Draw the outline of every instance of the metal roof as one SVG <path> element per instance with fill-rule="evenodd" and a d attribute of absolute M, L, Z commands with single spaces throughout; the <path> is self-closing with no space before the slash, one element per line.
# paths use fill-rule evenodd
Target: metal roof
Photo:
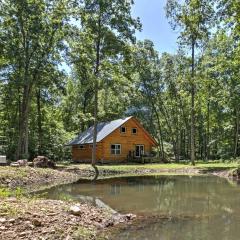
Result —
<path fill-rule="evenodd" d="M 97 142 L 99 142 L 115 130 L 126 122 L 133 117 L 132 116 L 122 119 L 114 120 L 114 121 L 98 123 L 97 126 Z M 67 144 L 68 145 L 70 146 L 73 145 L 85 144 L 89 144 L 93 143 L 93 126 L 90 127 L 90 128 L 83 132 L 78 136 Z"/>

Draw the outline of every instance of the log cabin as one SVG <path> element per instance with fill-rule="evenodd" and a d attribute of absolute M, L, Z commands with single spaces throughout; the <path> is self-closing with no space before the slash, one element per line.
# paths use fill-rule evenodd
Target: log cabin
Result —
<path fill-rule="evenodd" d="M 106 163 L 125 162 L 131 159 L 136 158 L 140 158 L 142 155 L 151 153 L 153 148 L 157 146 L 157 144 L 153 137 L 147 132 L 138 120 L 134 117 L 131 116 L 126 118 L 107 122 L 97 123 L 97 137 L 96 160 L 97 162 Z M 93 126 L 83 132 L 69 143 L 67 145 L 72 147 L 72 158 L 74 162 L 91 162 L 93 145 Z"/>

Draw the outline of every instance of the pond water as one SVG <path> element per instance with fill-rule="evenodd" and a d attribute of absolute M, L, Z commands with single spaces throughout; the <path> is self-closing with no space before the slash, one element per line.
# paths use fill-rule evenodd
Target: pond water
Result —
<path fill-rule="evenodd" d="M 57 199 L 64 199 L 69 198 L 85 202 L 89 202 L 101 206 L 108 206 L 122 213 L 134 213 L 141 216 L 141 220 L 137 220 L 132 224 L 118 231 L 111 239 L 120 240 L 235 240 L 240 239 L 240 186 L 234 185 L 223 179 L 211 176 L 144 176 L 142 177 L 129 177 L 99 180 L 94 183 L 86 180 L 82 180 L 77 183 L 51 188 L 46 193 L 46 198 Z"/>

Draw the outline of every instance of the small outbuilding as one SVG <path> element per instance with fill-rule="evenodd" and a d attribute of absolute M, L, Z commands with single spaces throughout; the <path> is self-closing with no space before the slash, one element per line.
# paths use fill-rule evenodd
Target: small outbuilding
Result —
<path fill-rule="evenodd" d="M 156 146 L 157 144 L 153 137 L 145 130 L 141 124 L 136 118 L 132 117 L 126 117 L 128 118 L 115 120 L 114 121 L 98 123 L 97 128 L 97 139 L 96 158 L 97 162 L 107 163 L 108 162 L 123 162 L 129 160 L 133 158 L 139 158 L 145 154 L 149 154 L 152 152 L 152 148 Z M 93 139 L 93 125 L 74 139 L 67 145 L 72 146 L 72 157 L 73 161 L 78 162 L 90 162 L 92 157 Z"/>

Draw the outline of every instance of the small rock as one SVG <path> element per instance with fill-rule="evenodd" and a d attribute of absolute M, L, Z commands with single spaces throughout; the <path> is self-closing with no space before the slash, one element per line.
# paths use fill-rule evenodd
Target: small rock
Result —
<path fill-rule="evenodd" d="M 0 223 L 5 223 L 6 222 L 6 218 L 0 218 Z"/>
<path fill-rule="evenodd" d="M 77 221 L 79 221 L 75 218 L 73 218 L 68 222 L 71 224 L 76 224 Z"/>
<path fill-rule="evenodd" d="M 19 236 L 22 237 L 26 235 L 32 233 L 30 232 L 26 232 L 28 231 L 24 232 L 26 231 L 19 233 Z"/>
<path fill-rule="evenodd" d="M 14 234 L 16 232 L 12 231 L 6 231 L 5 234 L 6 235 L 8 236 Z"/>
<path fill-rule="evenodd" d="M 28 163 L 27 159 L 20 159 L 22 160 L 18 160 L 17 163 L 18 163 L 20 167 L 24 167 L 28 165 Z"/>
<path fill-rule="evenodd" d="M 41 226 L 43 224 L 37 219 L 33 219 L 32 222 L 33 225 L 37 227 Z"/>
<path fill-rule="evenodd" d="M 110 227 L 114 225 L 114 224 L 113 220 L 110 219 L 104 222 L 104 227 Z"/>
<path fill-rule="evenodd" d="M 12 167 L 19 167 L 21 165 L 17 162 L 13 162 L 9 165 Z"/>
<path fill-rule="evenodd" d="M 15 222 L 15 219 L 11 218 L 13 219 L 9 219 L 8 222 L 13 223 Z"/>
<path fill-rule="evenodd" d="M 36 228 L 35 227 L 34 225 L 30 224 L 27 226 L 32 229 Z"/>
<path fill-rule="evenodd" d="M 125 216 L 127 220 L 132 220 L 137 217 L 135 216 L 137 215 L 131 214 L 126 214 Z"/>
<path fill-rule="evenodd" d="M 75 205 L 76 206 L 71 206 L 70 209 L 70 213 L 77 216 L 81 215 L 81 210 L 79 206 Z"/>
<path fill-rule="evenodd" d="M 0 226 L 0 231 L 5 230 L 7 228 L 4 226 Z"/>

